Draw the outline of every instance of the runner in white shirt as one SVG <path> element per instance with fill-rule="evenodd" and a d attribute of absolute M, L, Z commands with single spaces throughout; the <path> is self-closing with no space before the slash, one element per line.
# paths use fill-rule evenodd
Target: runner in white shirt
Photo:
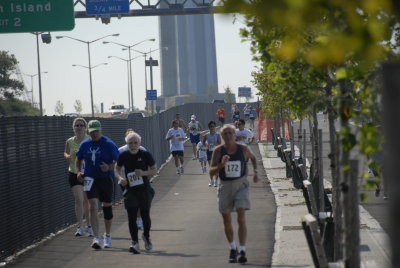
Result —
<path fill-rule="evenodd" d="M 183 144 L 185 139 L 185 135 L 184 131 L 180 128 L 179 127 L 179 122 L 175 119 L 172 124 L 173 126 L 174 127 L 169 129 L 166 135 L 166 140 L 170 142 L 170 150 L 173 157 L 174 157 L 176 169 L 177 174 L 180 174 L 184 172 L 183 168 L 184 158 L 184 146 Z"/>
<path fill-rule="evenodd" d="M 201 165 L 202 171 L 204 174 L 207 170 L 207 151 L 208 147 L 206 144 L 206 137 L 202 135 L 201 140 L 197 145 L 197 153 L 199 161 Z"/>
<path fill-rule="evenodd" d="M 245 124 L 245 120 L 241 119 L 237 122 L 238 129 L 236 129 L 236 141 L 243 144 L 250 144 L 254 141 L 254 137 L 253 132 L 246 128 L 244 128 Z"/>
<path fill-rule="evenodd" d="M 196 116 L 194 115 L 191 116 L 191 121 L 188 123 L 188 127 L 190 135 L 189 135 L 193 150 L 193 160 L 197 159 L 196 158 L 196 146 L 199 142 L 200 140 L 200 136 L 202 128 L 202 127 L 199 121 L 196 121 Z"/>

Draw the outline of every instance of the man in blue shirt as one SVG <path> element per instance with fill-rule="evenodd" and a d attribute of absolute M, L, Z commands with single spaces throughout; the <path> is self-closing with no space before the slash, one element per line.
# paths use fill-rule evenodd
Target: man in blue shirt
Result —
<path fill-rule="evenodd" d="M 99 225 L 97 213 L 100 203 L 102 204 L 105 225 L 104 244 L 104 248 L 109 248 L 112 246 L 110 233 L 113 215 L 112 210 L 112 206 L 114 186 L 114 170 L 115 164 L 118 158 L 118 149 L 114 142 L 107 137 L 102 135 L 101 129 L 101 123 L 97 120 L 91 120 L 88 124 L 88 130 L 90 137 L 84 140 L 76 153 L 77 158 L 76 163 L 78 181 L 84 182 L 84 190 L 87 194 L 90 206 L 91 224 L 93 229 L 94 237 L 92 244 L 92 248 L 97 249 L 102 249 L 102 242 L 99 236 Z M 83 171 L 83 162 L 85 163 Z"/>

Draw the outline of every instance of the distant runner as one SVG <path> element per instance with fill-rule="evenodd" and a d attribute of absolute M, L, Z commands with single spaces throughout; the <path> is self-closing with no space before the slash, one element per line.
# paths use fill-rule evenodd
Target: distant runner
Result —
<path fill-rule="evenodd" d="M 217 116 L 220 123 L 221 128 L 224 125 L 226 113 L 225 109 L 221 106 L 219 106 L 219 108 L 216 113 Z"/>
<path fill-rule="evenodd" d="M 170 142 L 170 150 L 173 157 L 174 157 L 176 169 L 176 174 L 180 174 L 184 173 L 183 165 L 184 161 L 184 147 L 183 143 L 185 140 L 185 135 L 184 131 L 180 128 L 179 129 L 179 124 L 178 120 L 174 120 L 172 123 L 173 127 L 169 129 L 166 135 L 166 140 Z"/>
<path fill-rule="evenodd" d="M 191 116 L 191 121 L 188 123 L 189 135 L 192 146 L 193 152 L 193 160 L 197 159 L 196 158 L 196 147 L 198 143 L 200 140 L 200 136 L 202 128 L 202 127 L 199 121 L 196 120 L 196 116 L 194 115 Z"/>

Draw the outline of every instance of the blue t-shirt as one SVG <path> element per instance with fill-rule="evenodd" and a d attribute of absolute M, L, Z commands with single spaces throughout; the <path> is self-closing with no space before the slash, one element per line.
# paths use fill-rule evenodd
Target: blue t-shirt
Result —
<path fill-rule="evenodd" d="M 115 161 L 117 161 L 119 153 L 116 144 L 112 140 L 105 136 L 102 136 L 98 142 L 94 142 L 89 138 L 85 139 L 81 144 L 76 154 L 77 158 L 85 161 L 84 175 L 94 178 L 106 178 L 114 174 L 114 170 L 110 170 L 106 172 L 102 172 L 100 166 L 103 162 L 110 165 Z"/>

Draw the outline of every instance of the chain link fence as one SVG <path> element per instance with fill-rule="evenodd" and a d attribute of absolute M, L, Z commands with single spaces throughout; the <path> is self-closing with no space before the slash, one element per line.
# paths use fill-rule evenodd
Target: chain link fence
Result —
<path fill-rule="evenodd" d="M 73 118 L 61 116 L 46 117 L 6 117 L 0 118 L 0 249 L 0 262 L 5 262 L 6 258 L 44 238 L 75 223 L 74 204 L 73 198 L 68 181 L 67 162 L 63 156 L 66 139 L 73 136 L 72 126 Z M 104 135 L 112 139 L 119 146 L 125 145 L 124 136 L 126 128 L 132 128 L 142 136 L 142 145 L 152 153 L 159 168 L 167 160 L 170 154 L 168 142 L 165 140 L 165 136 L 176 114 L 179 113 L 184 121 L 189 122 L 192 114 L 196 115 L 197 119 L 206 130 L 209 119 L 217 122 L 216 111 L 220 105 L 227 111 L 226 123 L 231 123 L 231 104 L 219 104 L 191 103 L 175 107 L 150 117 L 144 117 L 140 114 L 130 114 L 127 119 L 101 118 L 85 118 L 86 120 L 97 119 L 101 121 Z M 115 201 L 121 200 L 120 187 L 115 187 Z M 242 117 L 244 104 L 238 104 Z"/>

